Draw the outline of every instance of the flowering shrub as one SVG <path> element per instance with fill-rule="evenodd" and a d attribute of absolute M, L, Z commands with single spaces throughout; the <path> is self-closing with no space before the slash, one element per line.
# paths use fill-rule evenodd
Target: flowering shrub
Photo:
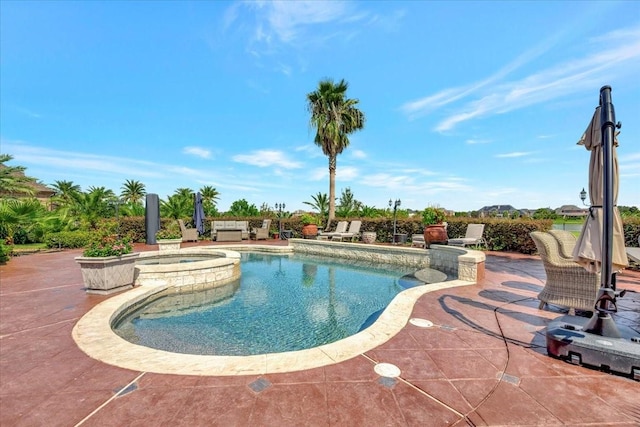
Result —
<path fill-rule="evenodd" d="M 99 239 L 97 239 L 91 242 L 89 246 L 84 250 L 83 255 L 86 257 L 99 257 L 118 256 L 132 252 L 132 247 L 128 238 L 120 238 L 116 235 L 104 235 Z"/>

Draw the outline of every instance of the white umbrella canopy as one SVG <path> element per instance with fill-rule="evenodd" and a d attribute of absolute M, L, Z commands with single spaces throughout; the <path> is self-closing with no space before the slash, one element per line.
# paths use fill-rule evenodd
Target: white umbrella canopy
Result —
<path fill-rule="evenodd" d="M 601 109 L 599 105 L 594 113 L 590 123 L 578 144 L 584 145 L 587 150 L 591 151 L 589 173 L 589 194 L 591 205 L 590 212 L 584 225 L 573 253 L 573 259 L 591 273 L 601 272 L 603 256 L 603 200 L 604 196 L 603 173 L 604 162 L 603 155 L 601 124 Z M 625 250 L 625 245 L 622 221 L 616 204 L 618 195 L 618 164 L 616 150 L 618 142 L 615 137 L 612 145 L 613 179 L 613 241 L 611 258 L 612 262 L 612 273 L 618 272 L 629 266 Z"/>

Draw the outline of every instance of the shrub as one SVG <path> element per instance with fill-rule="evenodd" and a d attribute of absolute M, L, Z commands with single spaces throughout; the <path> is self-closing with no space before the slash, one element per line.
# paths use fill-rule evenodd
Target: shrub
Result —
<path fill-rule="evenodd" d="M 440 208 L 432 207 L 426 207 L 422 212 L 422 220 L 423 224 L 428 225 L 441 224 L 445 219 L 446 215 L 444 209 Z"/>
<path fill-rule="evenodd" d="M 66 232 L 50 233 L 45 235 L 43 241 L 48 248 L 65 248 L 69 249 L 80 248 L 87 246 L 91 240 L 91 233 L 87 231 L 64 231 Z"/>
<path fill-rule="evenodd" d="M 3 239 L 0 239 L 0 264 L 4 264 L 10 259 L 10 255 L 12 251 L 12 247 L 9 245 L 5 245 Z"/>

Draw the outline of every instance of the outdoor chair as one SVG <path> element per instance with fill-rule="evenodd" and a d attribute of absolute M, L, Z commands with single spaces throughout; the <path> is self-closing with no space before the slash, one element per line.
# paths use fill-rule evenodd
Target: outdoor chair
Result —
<path fill-rule="evenodd" d="M 456 246 L 460 246 L 464 247 L 468 245 L 483 245 L 486 249 L 487 245 L 483 235 L 485 224 L 468 224 L 467 227 L 466 232 L 464 237 L 450 239 L 446 240 L 448 245 Z"/>
<path fill-rule="evenodd" d="M 330 232 L 319 232 L 317 236 L 321 239 L 330 239 L 334 236 L 347 232 L 347 230 L 349 223 L 348 221 L 339 221 L 336 226 L 335 230 Z"/>
<path fill-rule="evenodd" d="M 269 233 L 271 221 L 271 219 L 264 219 L 261 227 L 257 228 L 257 227 L 252 228 L 251 232 L 254 236 L 255 241 L 256 240 L 260 240 L 261 239 L 265 240 L 269 238 Z"/>
<path fill-rule="evenodd" d="M 573 261 L 573 251 L 577 243 L 577 239 L 575 235 L 569 231 L 563 230 L 555 230 L 551 229 L 548 233 L 552 235 L 557 241 L 559 246 L 560 256 L 568 260 Z"/>
<path fill-rule="evenodd" d="M 569 314 L 574 314 L 575 309 L 593 311 L 600 286 L 600 274 L 589 272 L 576 262 L 570 261 L 560 256 L 560 249 L 556 240 L 550 233 L 535 231 L 529 234 L 533 240 L 542 259 L 546 275 L 546 284 L 538 296 L 540 303 L 539 308 L 541 309 L 547 304 L 552 304 L 569 307 Z"/>
<path fill-rule="evenodd" d="M 411 240 L 411 246 L 417 246 L 423 248 L 427 247 L 426 246 L 425 240 L 424 238 L 424 234 L 413 234 Z"/>
<path fill-rule="evenodd" d="M 182 238 L 182 242 L 194 241 L 198 242 L 198 230 L 195 228 L 187 228 L 183 220 L 179 218 L 178 222 L 181 230 Z"/>
<path fill-rule="evenodd" d="M 331 236 L 331 240 L 337 240 L 342 241 L 346 239 L 351 239 L 349 240 L 354 241 L 360 237 L 360 230 L 362 221 L 358 220 L 353 220 L 349 225 L 347 232 L 343 233 L 337 233 Z"/>

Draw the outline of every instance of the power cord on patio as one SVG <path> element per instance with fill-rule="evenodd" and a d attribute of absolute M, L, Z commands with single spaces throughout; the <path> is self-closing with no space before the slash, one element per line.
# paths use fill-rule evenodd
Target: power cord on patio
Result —
<path fill-rule="evenodd" d="M 509 305 L 533 299 L 529 297 L 517 300 L 507 302 L 500 306 L 494 307 L 493 311 L 497 326 L 498 326 L 500 335 L 503 341 L 506 351 L 507 359 L 504 368 L 501 372 L 497 382 L 482 400 L 468 412 L 465 415 L 465 420 L 468 420 L 468 415 L 474 412 L 493 395 L 500 384 L 503 380 L 510 361 L 510 357 L 509 342 L 519 345 L 526 348 L 540 347 L 525 343 L 521 341 L 508 338 L 505 335 L 498 316 L 498 311 L 502 308 Z"/>

